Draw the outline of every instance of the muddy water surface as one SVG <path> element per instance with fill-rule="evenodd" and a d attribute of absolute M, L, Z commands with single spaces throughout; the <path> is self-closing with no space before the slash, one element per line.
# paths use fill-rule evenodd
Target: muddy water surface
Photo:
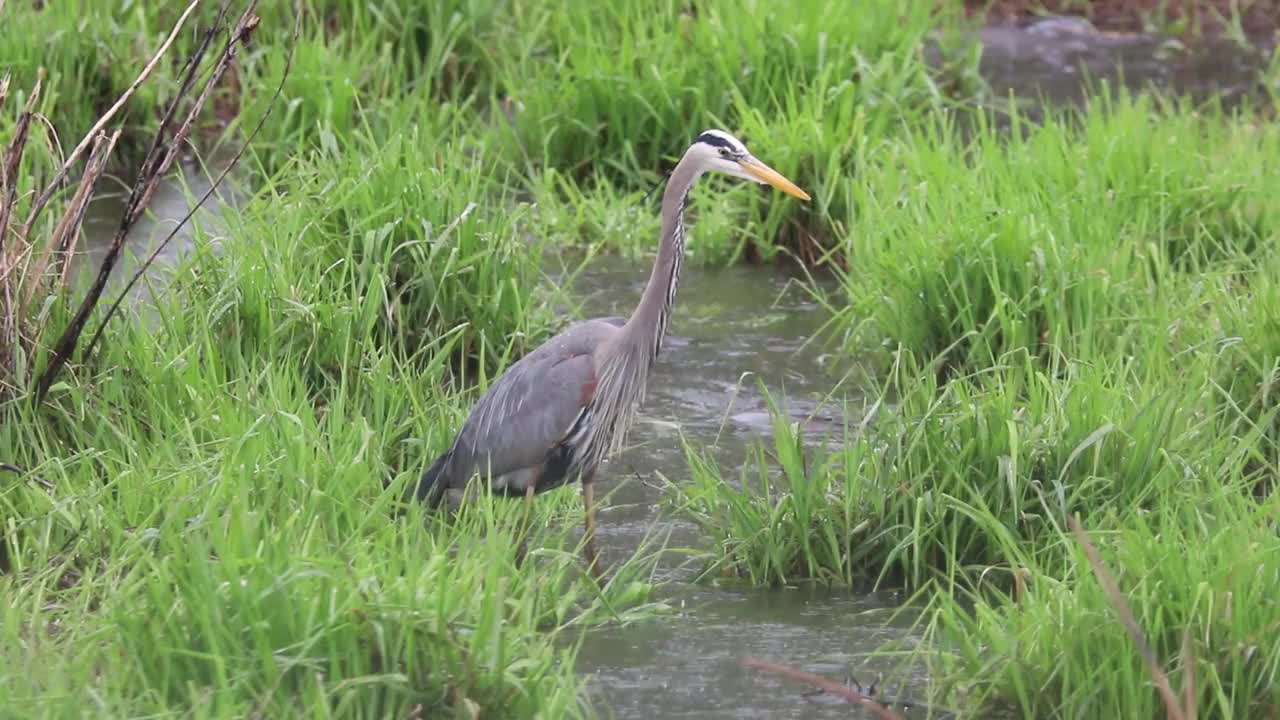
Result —
<path fill-rule="evenodd" d="M 831 394 L 844 372 L 806 343 L 827 317 L 800 286 L 772 269 L 735 268 L 717 271 L 686 270 L 665 352 L 655 368 L 650 392 L 628 444 L 633 446 L 610 461 L 598 482 L 599 492 L 609 495 L 597 523 L 603 553 L 613 561 L 633 551 L 657 522 L 671 534 L 670 546 L 699 546 L 696 531 L 656 512 L 661 495 L 657 474 L 677 483 L 688 476 L 678 432 L 697 445 L 712 446 L 728 480 L 733 482 L 750 444 L 768 438 L 771 417 L 756 380 L 764 382 L 794 421 L 806 423 L 810 440 L 817 442 L 829 431 L 841 432 L 842 393 Z M 589 676 L 605 713 L 620 718 L 849 718 L 849 707 L 807 696 L 797 684 L 741 667 L 743 658 L 752 657 L 788 664 L 843 680 L 851 668 L 859 681 L 869 682 L 880 672 L 891 674 L 909 697 L 923 697 L 927 677 L 894 671 L 891 660 L 869 658 L 870 652 L 891 642 L 910 649 L 909 614 L 890 620 L 901 599 L 889 592 L 874 594 L 796 588 L 771 591 L 714 588 L 710 583 L 692 583 L 698 568 L 671 562 L 660 570 L 663 597 L 679 610 L 674 616 L 589 634 L 577 665 Z M 575 284 L 588 316 L 627 314 L 637 301 L 649 270 L 645 264 L 598 264 Z"/>

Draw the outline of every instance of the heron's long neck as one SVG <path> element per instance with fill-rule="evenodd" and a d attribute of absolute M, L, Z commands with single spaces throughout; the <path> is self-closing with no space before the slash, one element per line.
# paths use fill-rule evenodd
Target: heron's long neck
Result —
<path fill-rule="evenodd" d="M 675 297 L 684 253 L 684 206 L 689 189 L 701 173 L 697 161 L 686 155 L 673 170 L 664 193 L 662 207 L 662 233 L 656 261 L 640 301 L 614 342 L 607 344 L 598 356 L 598 381 L 592 405 L 596 422 L 588 428 L 589 436 L 582 441 L 581 467 L 595 468 L 609 450 L 620 450 L 632 420 L 635 405 L 643 400 L 649 370 L 661 349 Z"/>
<path fill-rule="evenodd" d="M 672 172 L 663 196 L 661 216 L 661 238 L 655 263 L 641 299 L 624 327 L 624 337 L 643 344 L 650 364 L 661 350 L 678 287 L 680 273 L 683 265 L 685 244 L 684 210 L 689 190 L 700 174 L 694 163 L 687 156 L 680 161 Z"/>

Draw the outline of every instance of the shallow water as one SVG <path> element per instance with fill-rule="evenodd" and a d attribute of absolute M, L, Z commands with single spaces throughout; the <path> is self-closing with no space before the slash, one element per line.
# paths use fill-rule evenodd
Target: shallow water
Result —
<path fill-rule="evenodd" d="M 694 529 L 658 516 L 659 474 L 678 484 L 688 475 L 677 432 L 713 450 L 730 479 L 751 443 L 768 437 L 770 421 L 765 398 L 755 383 L 762 380 L 794 421 L 807 423 L 809 440 L 817 443 L 827 431 L 842 431 L 840 395 L 827 402 L 844 369 L 830 366 L 819 350 L 804 345 L 827 317 L 801 287 L 772 269 L 740 267 L 710 272 L 686 269 L 666 349 L 655 368 L 650 392 L 625 451 L 613 459 L 597 479 L 598 492 L 609 495 L 597 519 L 599 539 L 604 557 L 614 562 L 631 553 L 657 523 L 671 533 L 670 546 L 698 545 Z M 865 655 L 891 641 L 910 649 L 909 614 L 889 619 L 901 599 L 889 592 L 860 594 L 799 588 L 765 591 L 692 584 L 697 567 L 662 565 L 662 598 L 679 609 L 675 616 L 589 633 L 577 665 L 588 676 L 601 707 L 616 718 L 801 718 L 850 717 L 849 706 L 806 696 L 802 685 L 741 667 L 746 656 L 786 664 L 842 680 L 851 668 L 863 683 L 894 670 L 891 660 L 867 661 Z M 638 299 L 649 270 L 646 264 L 598 263 L 575 284 L 587 316 L 626 314 Z M 926 677 L 895 674 L 894 688 L 904 683 L 906 697 L 922 697 Z"/>
<path fill-rule="evenodd" d="M 1198 101 L 1219 97 L 1228 108 L 1247 100 L 1265 99 L 1264 72 L 1276 47 L 1274 40 L 1267 46 L 1243 46 L 1228 37 L 1184 42 L 1152 35 L 1099 32 L 1082 18 L 1052 17 L 1024 23 L 983 26 L 976 36 L 956 39 L 978 40 L 982 48 L 979 73 L 989 86 L 988 105 L 1006 109 L 1011 95 L 1019 108 L 1034 117 L 1046 106 L 1079 106 L 1105 81 L 1110 89 L 1132 92 L 1152 90 L 1189 97 Z M 936 45 L 928 49 L 931 63 L 941 63 L 941 56 Z"/>
<path fill-rule="evenodd" d="M 720 271 L 686 270 L 667 345 L 627 450 L 609 463 L 598 478 L 600 543 L 606 559 L 615 562 L 628 555 L 658 523 L 672 546 L 695 546 L 701 541 L 693 526 L 658 518 L 659 475 L 679 483 L 687 474 L 679 433 L 701 446 L 712 445 L 726 477 L 733 479 L 750 443 L 769 435 L 770 419 L 757 380 L 782 400 L 792 420 L 806 422 L 811 441 L 843 425 L 844 395 L 824 403 L 846 368 L 833 366 L 818 349 L 804 344 L 826 317 L 797 283 L 773 269 L 739 267 Z M 660 568 L 661 596 L 677 610 L 673 615 L 624 627 L 591 631 L 578 660 L 603 715 L 621 718 L 844 718 L 860 716 L 847 705 L 806 695 L 806 687 L 741 666 L 746 656 L 786 664 L 842 680 L 851 669 L 863 682 L 894 673 L 896 660 L 869 655 L 890 642 L 908 650 L 913 642 L 909 613 L 891 618 L 902 599 L 893 594 L 795 589 L 764 591 L 692 583 L 696 569 L 671 563 Z M 989 27 L 979 35 L 985 47 L 981 71 L 998 99 L 1012 93 L 1031 105 L 1040 97 L 1058 104 L 1082 101 L 1086 76 L 1120 79 L 1132 90 L 1150 85 L 1200 96 L 1217 94 L 1231 101 L 1257 94 L 1264 55 L 1219 42 L 1184 52 L 1149 37 L 1103 35 L 1071 21 L 1053 20 L 1026 27 Z M 637 300 L 649 270 L 646 264 L 599 260 L 573 282 L 585 316 L 627 315 Z M 152 207 L 158 218 L 138 227 L 128 244 L 134 254 L 158 240 L 189 207 L 179 184 L 165 186 Z M 155 285 L 135 288 L 135 300 L 144 301 L 193 247 L 190 231 L 185 229 L 162 255 L 151 278 Z M 109 200 L 96 206 L 87 225 L 89 258 L 96 262 L 109 240 L 117 207 Z M 908 672 L 892 675 L 892 696 L 903 682 L 905 696 L 924 699 L 928 678 Z M 187 179 L 197 192 L 205 188 L 190 172 Z"/>
<path fill-rule="evenodd" d="M 151 254 L 159 249 L 153 262 L 139 281 L 129 289 L 129 303 L 121 306 L 150 320 L 149 300 L 165 291 L 178 267 L 190 257 L 198 231 L 206 234 L 209 252 L 218 252 L 224 227 L 220 215 L 239 199 L 230 182 L 224 182 L 206 204 L 198 208 L 189 222 L 178 225 L 198 199 L 212 188 L 213 177 L 222 167 L 216 166 L 202 169 L 190 162 L 179 163 L 170 180 L 161 182 L 154 193 L 148 210 L 130 230 L 123 245 L 121 257 L 110 274 L 105 294 L 108 301 L 114 300 Z M 117 230 L 127 197 L 127 187 L 114 190 L 101 190 L 87 208 L 83 226 L 87 240 L 78 254 L 73 270 L 78 282 L 88 284 L 96 274 Z"/>

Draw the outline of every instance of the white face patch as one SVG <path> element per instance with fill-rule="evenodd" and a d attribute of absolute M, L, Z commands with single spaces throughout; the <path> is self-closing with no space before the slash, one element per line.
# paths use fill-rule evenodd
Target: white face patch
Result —
<path fill-rule="evenodd" d="M 723 130 L 710 129 L 701 133 L 686 154 L 695 163 L 696 173 L 711 171 L 754 182 L 760 182 L 742 170 L 742 162 L 752 156 L 741 141 Z"/>

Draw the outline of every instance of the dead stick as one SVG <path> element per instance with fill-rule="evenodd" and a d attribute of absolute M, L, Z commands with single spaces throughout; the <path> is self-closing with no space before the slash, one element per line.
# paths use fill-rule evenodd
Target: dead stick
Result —
<path fill-rule="evenodd" d="M 35 113 L 35 107 L 42 90 L 42 79 L 38 78 L 17 121 L 12 139 L 0 164 L 0 261 L 4 260 L 5 235 L 16 201 L 17 175 L 25 149 L 31 121 Z M 2 87 L 7 91 L 9 79 L 7 74 Z M 22 252 L 25 245 L 19 242 L 18 253 Z M 7 276 L 9 268 L 3 266 L 3 275 Z M 15 255 L 14 264 L 18 262 Z"/>
<path fill-rule="evenodd" d="M 1084 531 L 1078 518 L 1074 514 L 1070 519 L 1071 528 L 1073 533 L 1085 552 L 1094 573 L 1125 628 L 1146 662 L 1166 708 L 1167 717 L 1171 720 L 1185 720 L 1185 715 L 1155 654 L 1147 642 L 1143 631 L 1119 587 L 1117 581 L 1101 558 L 1099 553 Z"/>
<path fill-rule="evenodd" d="M 846 686 L 819 675 L 772 663 L 747 657 L 743 662 L 745 666 L 784 676 L 815 687 L 829 693 L 843 698 L 851 703 L 862 705 L 882 720 L 902 720 L 901 716 L 869 697 Z"/>
<path fill-rule="evenodd" d="M 176 149 L 162 142 L 165 128 L 185 94 L 192 86 L 202 60 L 219 28 L 231 0 L 224 0 L 217 20 L 208 30 L 188 61 L 186 74 L 179 94 L 174 97 L 166 111 L 165 117 L 143 162 L 140 174 L 131 191 L 124 214 L 106 254 L 103 258 L 96 277 L 73 317 L 56 342 L 49 362 L 37 382 L 33 400 L 38 403 L 42 400 L 56 376 L 70 359 L 91 313 L 100 300 L 111 272 L 121 253 L 128 233 L 143 212 L 162 174 L 167 170 L 176 154 Z M 233 44 L 238 38 L 238 32 L 228 42 Z"/>
<path fill-rule="evenodd" d="M 90 144 L 99 131 L 113 118 L 149 77 L 176 38 L 185 22 L 199 4 L 200 0 L 192 0 L 169 33 L 165 40 L 135 80 L 88 132 L 64 162 L 45 189 L 33 204 L 24 227 L 24 238 L 41 212 L 68 173 L 72 165 Z"/>
<path fill-rule="evenodd" d="M 85 355 L 92 351 L 100 339 L 107 325 L 131 290 L 181 228 L 185 225 L 213 194 L 218 188 L 227 175 L 238 163 L 244 153 L 265 125 L 280 96 L 291 69 L 298 37 L 300 33 L 300 11 L 295 17 L 293 38 L 280 81 L 266 109 L 251 132 L 209 187 L 183 217 L 154 249 L 134 273 L 122 291 L 106 312 L 101 322 L 85 349 Z"/>

